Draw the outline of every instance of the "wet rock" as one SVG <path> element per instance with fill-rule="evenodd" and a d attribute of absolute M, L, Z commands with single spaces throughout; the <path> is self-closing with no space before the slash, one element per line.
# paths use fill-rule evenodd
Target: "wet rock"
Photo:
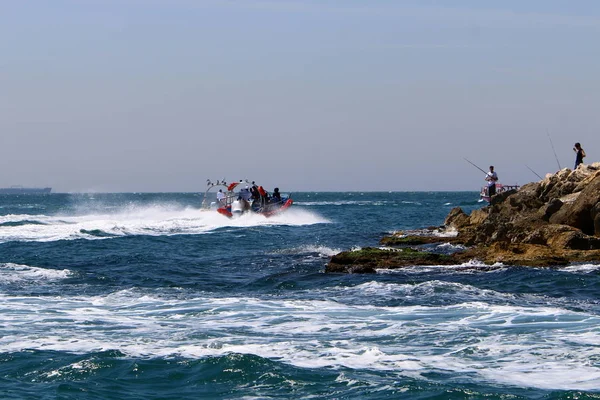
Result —
<path fill-rule="evenodd" d="M 437 243 L 442 243 L 451 241 L 451 239 L 447 237 L 433 236 L 399 235 L 394 235 L 390 236 L 386 236 L 380 240 L 380 244 L 387 246 L 412 246 L 428 244 Z"/>
<path fill-rule="evenodd" d="M 379 268 L 394 269 L 408 266 L 425 265 L 450 265 L 456 262 L 452 256 L 432 253 L 415 250 L 407 248 L 396 250 L 391 250 L 368 247 L 354 251 L 346 251 L 333 256 L 328 264 L 326 268 L 326 272 L 365 273 L 373 273 Z"/>

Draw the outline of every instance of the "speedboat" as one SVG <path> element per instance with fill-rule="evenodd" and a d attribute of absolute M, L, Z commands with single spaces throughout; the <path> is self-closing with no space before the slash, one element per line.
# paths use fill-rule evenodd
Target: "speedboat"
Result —
<path fill-rule="evenodd" d="M 202 203 L 202 209 L 216 209 L 217 212 L 229 218 L 237 217 L 247 213 L 259 214 L 264 216 L 269 217 L 282 212 L 289 208 L 293 203 L 290 195 L 285 195 L 273 196 L 274 193 L 270 194 L 261 186 L 256 185 L 254 181 L 242 180 L 228 184 L 225 180 L 213 182 L 207 179 L 207 189 L 204 195 Z M 216 201 L 209 202 L 209 198 L 215 195 Z"/>
<path fill-rule="evenodd" d="M 496 195 L 510 190 L 518 190 L 520 186 L 516 185 L 505 185 L 497 183 L 496 184 Z M 488 187 L 484 185 L 481 189 L 480 194 L 480 201 L 485 201 L 489 203 L 490 203 L 491 199 L 490 195 L 489 197 Z"/>

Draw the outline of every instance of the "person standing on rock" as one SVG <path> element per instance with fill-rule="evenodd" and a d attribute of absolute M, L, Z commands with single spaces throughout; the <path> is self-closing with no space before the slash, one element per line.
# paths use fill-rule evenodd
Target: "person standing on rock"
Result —
<path fill-rule="evenodd" d="M 494 170 L 494 166 L 490 166 L 489 171 L 486 175 L 485 180 L 489 183 L 487 184 L 488 190 L 488 195 L 491 199 L 492 196 L 496 194 L 496 182 L 498 181 L 498 177 L 496 172 Z"/>
<path fill-rule="evenodd" d="M 573 151 L 577 152 L 576 153 L 576 158 L 575 165 L 574 169 L 577 169 L 578 165 L 583 163 L 583 158 L 587 156 L 585 152 L 582 148 L 579 142 L 576 142 L 574 146 Z"/>

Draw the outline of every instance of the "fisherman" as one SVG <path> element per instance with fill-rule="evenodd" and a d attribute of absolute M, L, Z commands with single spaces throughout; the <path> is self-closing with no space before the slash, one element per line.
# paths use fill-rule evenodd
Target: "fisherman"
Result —
<path fill-rule="evenodd" d="M 222 189 L 219 189 L 219 190 L 216 195 L 217 199 L 218 202 L 221 207 L 225 206 L 225 197 L 226 199 L 225 193 L 223 193 Z"/>
<path fill-rule="evenodd" d="M 489 183 L 487 184 L 488 190 L 488 195 L 490 198 L 494 195 L 496 194 L 496 182 L 498 181 L 498 177 L 495 171 L 494 170 L 494 166 L 490 166 L 489 171 L 486 175 L 485 180 Z"/>
<path fill-rule="evenodd" d="M 576 142 L 574 146 L 573 151 L 577 152 L 576 153 L 576 157 L 574 170 L 575 168 L 576 170 L 578 166 L 583 163 L 583 158 L 587 156 L 585 152 L 582 148 L 579 142 Z"/>

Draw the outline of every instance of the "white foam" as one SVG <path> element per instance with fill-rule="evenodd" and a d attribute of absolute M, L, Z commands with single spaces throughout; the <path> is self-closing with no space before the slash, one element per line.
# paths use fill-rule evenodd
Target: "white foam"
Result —
<path fill-rule="evenodd" d="M 600 264 L 580 264 L 576 265 L 572 265 L 565 267 L 560 270 L 564 271 L 578 273 L 589 273 L 597 271 L 600 269 Z"/>
<path fill-rule="evenodd" d="M 378 269 L 375 271 L 379 274 L 400 274 L 413 273 L 420 274 L 424 273 L 437 272 L 441 273 L 450 271 L 454 274 L 461 273 L 468 273 L 466 274 L 486 272 L 487 273 L 495 273 L 505 268 L 505 265 L 499 262 L 489 265 L 486 264 L 481 261 L 474 259 L 464 263 L 449 265 L 426 265 L 410 266 L 394 269 Z"/>
<path fill-rule="evenodd" d="M 431 233 L 435 236 L 442 237 L 457 237 L 458 235 L 458 231 L 454 228 L 447 228 L 449 229 L 441 230 L 436 230 Z"/>
<path fill-rule="evenodd" d="M 417 285 L 369 282 L 350 288 L 334 288 L 340 293 L 346 291 L 379 297 L 384 291 L 399 296 L 431 290 L 431 296 L 439 296 L 439 289 L 470 291 L 474 301 L 438 306 L 382 306 L 345 304 L 327 295 L 311 300 L 246 298 L 242 297 L 212 298 L 209 294 L 187 299 L 162 291 L 160 295 L 133 289 L 93 297 L 12 297 L 0 294 L 0 351 L 7 352 L 31 349 L 84 353 L 116 349 L 132 357 L 175 357 L 198 358 L 236 353 L 251 354 L 306 368 L 348 368 L 390 371 L 403 375 L 416 377 L 439 370 L 487 382 L 548 389 L 590 390 L 600 385 L 600 370 L 591 362 L 600 356 L 597 344 L 600 340 L 600 318 L 593 313 L 578 312 L 550 304 L 533 306 L 511 306 L 508 302 L 488 303 L 489 297 L 500 298 L 509 294 L 484 291 L 463 284 L 444 282 L 428 282 Z"/>
<path fill-rule="evenodd" d="M 442 243 L 443 244 L 439 244 L 435 247 L 443 249 L 456 250 L 462 250 L 466 248 L 465 246 L 460 244 Z"/>
<path fill-rule="evenodd" d="M 47 242 L 61 240 L 86 239 L 92 240 L 133 235 L 144 235 L 157 236 L 181 234 L 200 234 L 210 232 L 223 227 L 245 227 L 277 225 L 299 226 L 330 222 L 326 219 L 308 210 L 290 208 L 285 212 L 268 218 L 258 214 L 245 214 L 239 218 L 229 219 L 214 211 L 209 211 L 193 208 L 184 208 L 168 204 L 143 207 L 128 207 L 116 210 L 110 213 L 54 216 L 38 215 L 10 215 L 2 217 L 4 222 L 24 222 L 24 224 L 13 226 L 0 226 L 0 243 L 12 241 L 30 241 Z M 29 224 L 25 221 L 34 221 L 34 224 Z"/>
<path fill-rule="evenodd" d="M 24 265 L 9 263 L 2 263 L 0 266 L 0 282 L 5 283 L 24 282 L 29 281 L 33 282 L 46 281 L 55 281 L 65 279 L 72 275 L 72 272 L 66 269 L 61 270 L 40 268 Z"/>
<path fill-rule="evenodd" d="M 305 245 L 303 246 L 277 251 L 277 253 L 288 254 L 297 254 L 318 253 L 319 256 L 324 257 L 330 257 L 339 253 L 344 250 L 337 248 L 331 248 L 326 246 L 318 245 Z"/>

